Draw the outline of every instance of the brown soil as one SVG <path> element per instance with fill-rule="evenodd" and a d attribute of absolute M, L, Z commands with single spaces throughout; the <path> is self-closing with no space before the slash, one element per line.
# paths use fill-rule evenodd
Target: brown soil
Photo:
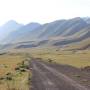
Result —
<path fill-rule="evenodd" d="M 30 68 L 32 68 L 32 78 L 31 80 L 32 86 L 31 90 L 90 90 L 90 85 L 89 87 L 90 83 L 90 73 L 88 72 L 82 71 L 81 69 L 75 68 L 71 66 L 65 65 L 61 65 L 53 63 L 48 63 L 33 59 L 31 62 Z"/>

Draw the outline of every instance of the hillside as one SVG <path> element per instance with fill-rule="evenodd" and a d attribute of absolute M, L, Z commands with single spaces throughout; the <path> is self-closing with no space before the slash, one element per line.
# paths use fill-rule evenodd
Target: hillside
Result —
<path fill-rule="evenodd" d="M 13 43 L 14 42 L 15 43 L 17 39 L 17 42 L 22 42 L 22 40 L 23 40 L 27 41 L 25 39 L 26 37 L 30 39 L 28 35 L 27 34 L 31 32 L 33 30 L 42 25 L 38 24 L 39 23 L 31 23 L 29 24 L 28 24 L 10 33 L 4 40 L 5 42 L 3 43 Z"/>
<path fill-rule="evenodd" d="M 74 47 L 72 48 L 71 49 L 85 49 L 89 48 L 90 44 L 88 41 L 90 40 L 90 24 L 86 21 L 87 20 L 79 17 L 76 18 L 75 18 L 67 20 L 59 20 L 52 22 L 41 25 L 37 23 L 31 23 L 24 26 L 20 28 L 15 31 L 11 32 L 4 40 L 7 45 L 4 47 L 8 47 L 6 46 L 10 45 L 9 47 L 13 45 L 15 49 L 16 48 L 24 48 L 41 47 L 47 47 L 51 46 L 56 47 L 60 47 L 58 48 L 62 47 L 66 49 L 66 48 L 70 50 L 70 46 L 71 47 Z M 80 44 L 84 43 L 83 44 L 83 46 Z M 87 42 L 85 43 L 82 42 Z M 81 48 L 80 46 L 81 45 Z M 76 47 L 78 48 L 75 48 Z"/>
<path fill-rule="evenodd" d="M 18 29 L 24 25 L 20 24 L 13 20 L 11 20 L 9 21 L 3 25 L 1 26 L 0 27 L 0 41 L 4 41 L 2 40 L 8 36 L 8 34 L 9 34 L 14 31 Z"/>

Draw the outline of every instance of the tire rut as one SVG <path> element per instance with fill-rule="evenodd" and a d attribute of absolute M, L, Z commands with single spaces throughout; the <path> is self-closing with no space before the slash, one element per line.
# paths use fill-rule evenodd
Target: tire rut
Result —
<path fill-rule="evenodd" d="M 59 72 L 53 68 L 48 66 L 42 62 L 35 60 L 32 61 L 32 66 L 33 70 L 32 71 L 33 75 L 32 80 L 32 89 L 30 90 L 88 90 L 86 87 L 82 86 L 71 79 L 65 75 Z"/>

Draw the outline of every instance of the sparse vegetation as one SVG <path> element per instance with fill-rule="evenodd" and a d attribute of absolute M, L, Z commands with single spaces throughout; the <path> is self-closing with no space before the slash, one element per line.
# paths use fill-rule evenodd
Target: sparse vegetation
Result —
<path fill-rule="evenodd" d="M 52 59 L 48 59 L 48 62 L 51 63 L 54 61 Z"/>
<path fill-rule="evenodd" d="M 89 50 L 85 50 L 75 51 L 73 54 L 73 51 L 67 51 L 59 50 L 58 52 L 56 48 L 48 48 L 36 49 L 32 48 L 34 49 L 30 49 L 30 52 L 33 52 L 31 53 L 33 57 L 38 58 L 40 58 L 45 61 L 49 61 L 49 58 L 50 60 L 51 58 L 50 62 L 52 60 L 54 60 L 52 61 L 60 64 L 64 64 L 74 66 L 80 68 L 87 67 L 85 66 L 90 66 L 90 51 Z"/>
<path fill-rule="evenodd" d="M 3 88 L 1 89 L 0 90 L 29 90 L 28 81 L 30 80 L 28 80 L 30 76 L 30 73 L 28 69 L 29 69 L 28 64 L 29 66 L 28 60 L 25 59 L 28 58 L 24 55 L 18 55 L 12 54 L 14 55 L 6 54 L 8 55 L 4 55 L 0 56 L 0 65 L 3 67 L 0 67 L 0 88 Z"/>
<path fill-rule="evenodd" d="M 83 68 L 80 69 L 84 71 L 90 72 L 90 66 L 86 66 Z"/>
<path fill-rule="evenodd" d="M 80 78 L 82 76 L 78 75 L 74 75 L 75 77 Z"/>

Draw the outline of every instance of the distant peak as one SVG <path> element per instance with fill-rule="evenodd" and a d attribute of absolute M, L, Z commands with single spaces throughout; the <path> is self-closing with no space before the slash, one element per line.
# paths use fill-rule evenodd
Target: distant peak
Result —
<path fill-rule="evenodd" d="M 17 22 L 13 20 L 10 20 L 8 21 L 4 24 L 1 26 L 11 26 L 15 25 L 15 26 L 19 25 L 23 26 L 23 24 L 17 23 Z"/>
<path fill-rule="evenodd" d="M 36 22 L 32 22 L 27 25 L 41 25 L 41 24 Z"/>
<path fill-rule="evenodd" d="M 77 18 L 73 18 L 70 20 L 84 20 L 80 17 L 75 17 Z"/>
<path fill-rule="evenodd" d="M 17 22 L 14 20 L 10 20 L 7 22 Z"/>
<path fill-rule="evenodd" d="M 13 20 L 10 20 L 5 23 L 8 24 L 6 23 L 10 24 L 19 24 L 17 22 Z"/>
<path fill-rule="evenodd" d="M 81 17 L 78 17 L 70 19 L 71 21 L 76 22 L 81 22 L 87 24 Z"/>
<path fill-rule="evenodd" d="M 28 27 L 32 26 L 30 27 L 37 27 L 42 25 L 36 22 L 32 22 L 27 24 L 26 23 L 25 27 L 30 26 Z"/>

